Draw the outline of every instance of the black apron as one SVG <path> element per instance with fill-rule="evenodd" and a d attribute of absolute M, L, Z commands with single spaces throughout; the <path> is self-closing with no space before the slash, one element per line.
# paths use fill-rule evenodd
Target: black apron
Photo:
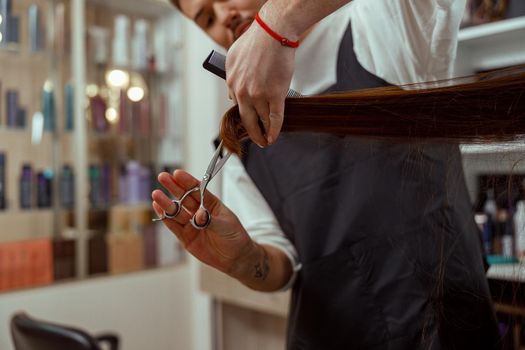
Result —
<path fill-rule="evenodd" d="M 265 149 L 246 142 L 243 162 L 250 176 L 269 204 L 284 232 L 294 244 L 303 265 L 293 289 L 288 330 L 287 349 L 492 349 L 497 348 L 498 332 L 485 274 L 479 240 L 464 179 L 459 149 L 455 145 L 394 143 L 351 137 L 341 138 L 325 134 L 299 133 L 282 133 L 276 144 Z M 386 82 L 366 71 L 359 63 L 354 52 L 350 25 L 339 47 L 337 82 L 329 91 L 340 91 L 385 86 Z"/>

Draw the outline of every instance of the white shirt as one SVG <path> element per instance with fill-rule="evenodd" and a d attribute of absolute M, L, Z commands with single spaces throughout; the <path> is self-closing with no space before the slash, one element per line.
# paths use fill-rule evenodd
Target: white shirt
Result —
<path fill-rule="evenodd" d="M 465 0 L 355 0 L 322 20 L 302 42 L 296 53 L 296 66 L 291 84 L 291 88 L 305 95 L 321 93 L 336 82 L 336 71 L 339 45 L 351 20 L 355 54 L 361 65 L 371 73 L 394 85 L 399 85 L 439 80 L 451 77 L 456 51 L 458 30 L 465 7 Z M 301 266 L 297 251 L 285 236 L 269 206 L 245 170 L 239 158 L 232 157 L 224 167 L 223 186 L 223 201 L 237 216 L 254 241 L 260 244 L 270 245 L 283 251 L 290 259 L 295 273 L 283 289 L 290 288 Z"/>

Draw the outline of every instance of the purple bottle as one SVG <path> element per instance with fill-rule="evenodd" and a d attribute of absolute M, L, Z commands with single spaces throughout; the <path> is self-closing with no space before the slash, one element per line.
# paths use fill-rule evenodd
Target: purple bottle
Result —
<path fill-rule="evenodd" d="M 141 167 L 140 170 L 140 190 L 141 196 L 140 201 L 142 202 L 146 202 L 149 200 L 151 191 L 151 175 L 150 170 L 146 167 Z"/>
<path fill-rule="evenodd" d="M 127 201 L 130 204 L 137 204 L 141 202 L 141 181 L 140 164 L 136 161 L 132 160 L 127 163 L 127 196 L 128 194 Z"/>

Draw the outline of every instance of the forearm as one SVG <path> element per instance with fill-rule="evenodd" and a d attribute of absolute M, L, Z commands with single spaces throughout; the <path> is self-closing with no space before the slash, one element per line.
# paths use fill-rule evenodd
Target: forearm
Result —
<path fill-rule="evenodd" d="M 311 27 L 325 17 L 351 1 L 352 0 L 268 0 L 260 11 L 260 15 L 270 27 L 283 36 L 291 40 L 298 40 Z"/>
<path fill-rule="evenodd" d="M 288 257 L 280 250 L 271 246 L 258 244 L 253 242 L 251 249 L 238 260 L 229 274 L 231 277 L 235 278 L 245 285 L 254 290 L 270 292 L 278 290 L 284 286 L 290 279 L 293 273 L 291 263 Z"/>

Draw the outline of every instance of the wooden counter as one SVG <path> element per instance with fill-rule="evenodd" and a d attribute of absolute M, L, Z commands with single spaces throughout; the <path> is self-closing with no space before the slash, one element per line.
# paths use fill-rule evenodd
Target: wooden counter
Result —
<path fill-rule="evenodd" d="M 214 342 L 219 350 L 285 350 L 286 328 L 290 292 L 263 293 L 254 291 L 246 287 L 236 280 L 205 265 L 201 265 L 200 274 L 200 289 L 211 295 L 214 300 L 214 328 L 215 338 Z"/>

